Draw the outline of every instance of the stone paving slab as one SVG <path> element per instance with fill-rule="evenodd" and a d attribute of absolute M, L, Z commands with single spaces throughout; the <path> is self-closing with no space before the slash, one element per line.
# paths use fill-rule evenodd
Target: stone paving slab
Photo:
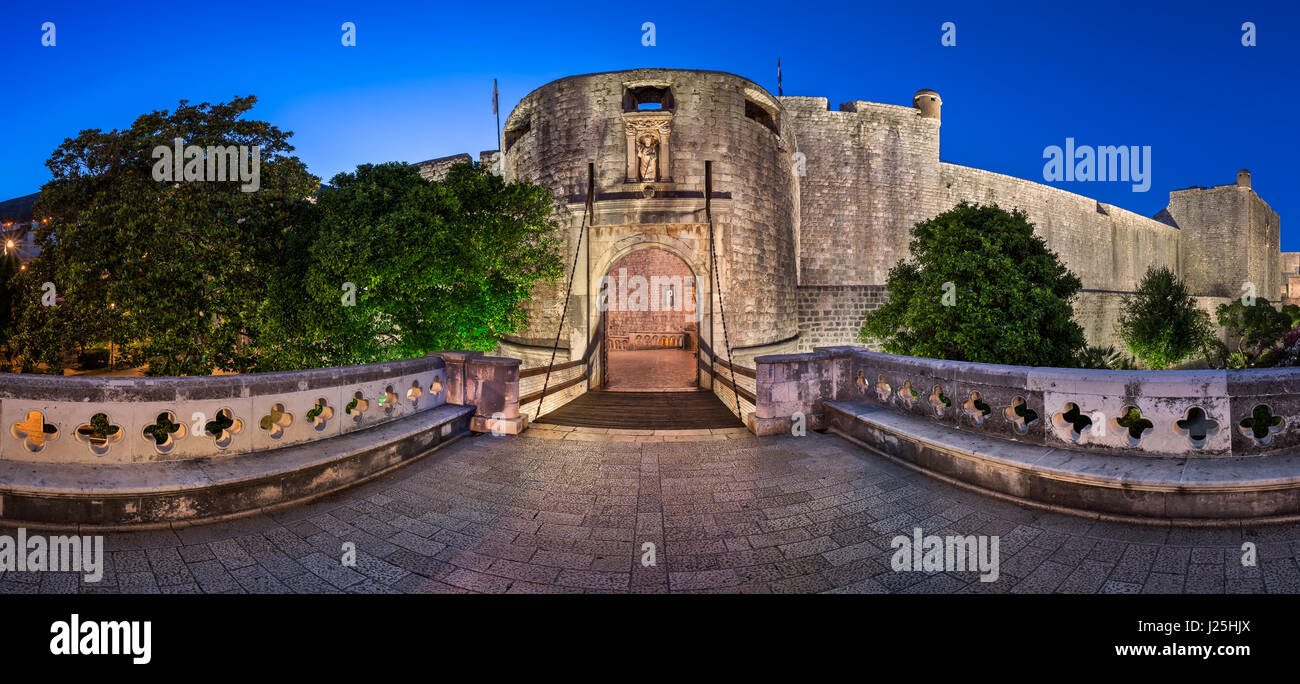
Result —
<path fill-rule="evenodd" d="M 468 438 L 375 480 L 305 505 L 208 525 L 106 535 L 103 581 L 92 584 L 71 573 L 0 573 L 0 593 L 880 593 L 1300 593 L 1300 524 L 1252 525 L 1208 529 L 1124 524 L 1042 511 L 979 495 L 880 459 L 837 437 L 813 432 L 804 437 L 698 434 L 683 442 L 653 441 L 659 434 L 584 433 L 636 442 L 548 440 L 539 433 L 584 434 L 532 427 L 522 436 Z M 896 572 L 891 569 L 894 535 L 910 535 L 918 525 L 926 535 L 998 535 L 1001 573 L 996 582 L 980 582 L 976 572 Z M 1244 542 L 1256 544 L 1257 566 L 1242 566 Z M 346 543 L 355 544 L 355 565 L 341 563 Z"/>

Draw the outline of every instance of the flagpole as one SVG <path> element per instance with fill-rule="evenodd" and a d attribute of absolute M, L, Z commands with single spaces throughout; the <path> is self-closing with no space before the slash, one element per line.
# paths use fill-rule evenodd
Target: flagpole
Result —
<path fill-rule="evenodd" d="M 504 152 L 503 137 L 502 139 L 499 112 L 499 99 L 497 83 L 497 79 L 494 77 L 493 98 L 493 107 L 496 120 L 496 135 L 498 143 L 498 152 L 503 158 Z"/>

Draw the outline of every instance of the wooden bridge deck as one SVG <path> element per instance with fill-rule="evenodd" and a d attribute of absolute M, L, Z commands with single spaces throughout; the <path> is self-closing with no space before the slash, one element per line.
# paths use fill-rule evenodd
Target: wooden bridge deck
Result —
<path fill-rule="evenodd" d="M 550 413 L 543 415 L 535 422 L 578 427 L 663 430 L 744 427 L 743 423 L 729 410 L 713 392 L 706 390 L 661 392 L 602 391 L 593 389 Z"/>

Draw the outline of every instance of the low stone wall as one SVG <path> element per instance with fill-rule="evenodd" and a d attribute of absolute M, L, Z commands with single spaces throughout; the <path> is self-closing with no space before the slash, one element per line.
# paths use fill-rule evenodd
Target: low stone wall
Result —
<path fill-rule="evenodd" d="M 394 420 L 441 405 L 447 400 L 445 363 L 437 356 L 391 362 L 295 372 L 195 377 L 118 378 L 0 375 L 0 459 L 50 463 L 131 463 L 217 457 L 265 451 L 304 442 L 319 441 Z M 166 437 L 161 443 L 145 433 Z"/>
<path fill-rule="evenodd" d="M 1017 441 L 1067 449 L 1176 458 L 1217 458 L 1285 453 L 1300 446 L 1300 369 L 1260 369 L 1236 371 L 1104 371 L 1006 366 L 905 357 L 845 347 L 829 347 L 810 353 L 758 358 L 757 404 L 751 424 L 757 434 L 779 433 L 796 411 L 820 417 L 824 400 L 867 401 L 960 429 Z"/>
<path fill-rule="evenodd" d="M 0 375 L 0 520 L 60 527 L 166 525 L 237 515 L 318 496 L 375 476 L 470 432 L 515 433 L 528 425 L 518 408 L 518 360 L 454 351 L 408 360 L 294 372 L 200 377 L 118 378 Z"/>
<path fill-rule="evenodd" d="M 1168 524 L 1228 524 L 1247 519 L 1264 523 L 1300 518 L 1300 428 L 1300 369 L 1124 372 L 1022 367 L 933 360 L 884 354 L 858 348 L 830 347 L 811 352 L 758 358 L 757 405 L 747 424 L 758 435 L 787 433 L 801 413 L 810 429 L 827 429 L 879 455 L 985 493 L 1068 513 Z"/>

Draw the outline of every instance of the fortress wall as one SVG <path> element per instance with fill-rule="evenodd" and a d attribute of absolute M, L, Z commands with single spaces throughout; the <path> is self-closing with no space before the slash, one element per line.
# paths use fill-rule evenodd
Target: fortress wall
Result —
<path fill-rule="evenodd" d="M 944 163 L 942 169 L 943 211 L 963 201 L 986 204 L 995 203 L 1004 209 L 1020 209 L 1026 212 L 1036 231 L 1082 281 L 1085 289 L 1128 291 L 1134 290 L 1149 266 L 1162 265 L 1180 272 L 1179 256 L 1180 234 L 1177 228 L 1111 205 L 1041 184 L 992 172 Z"/>
<path fill-rule="evenodd" d="M 1300 252 L 1281 252 L 1280 257 L 1281 283 L 1280 300 L 1285 304 L 1300 303 Z"/>
<path fill-rule="evenodd" d="M 718 265 L 732 345 L 766 344 L 788 337 L 796 327 L 794 248 L 795 184 L 787 161 L 797 145 L 774 99 L 749 80 L 719 72 L 645 69 L 570 77 L 544 85 L 524 98 L 506 121 L 506 179 L 526 178 L 553 188 L 559 219 L 570 231 L 564 248 L 567 268 L 574 254 L 582 214 L 588 162 L 596 162 L 597 214 L 604 204 L 627 203 L 626 245 L 635 245 L 644 225 L 693 224 L 703 222 L 704 161 L 714 161 L 714 193 L 730 193 L 730 199 L 714 215 L 719 238 Z M 645 183 L 627 183 L 627 146 L 624 95 L 629 83 L 659 83 L 671 86 L 674 102 L 667 167 L 660 172 L 672 180 L 655 183 L 655 190 L 676 193 L 677 198 L 665 204 L 664 195 L 647 200 L 627 197 L 642 190 Z M 524 338 L 542 338 L 555 335 L 565 284 L 555 286 L 540 286 L 529 309 L 530 327 Z M 776 113 L 779 135 L 746 114 L 746 98 L 767 102 Z M 580 272 L 574 284 L 574 293 L 586 296 L 586 272 Z M 576 298 L 570 309 L 586 310 L 586 300 Z M 593 251 L 591 259 L 594 268 L 601 255 Z"/>
<path fill-rule="evenodd" d="M 1280 255 L 1280 266 L 1283 274 L 1292 274 L 1300 272 L 1300 252 L 1282 252 Z"/>
<path fill-rule="evenodd" d="M 1257 295 L 1276 302 L 1283 294 L 1283 267 L 1280 249 L 1280 220 L 1277 214 L 1247 186 L 1225 185 L 1211 188 L 1190 188 L 1171 192 L 1168 212 L 1186 235 L 1181 252 L 1185 277 L 1196 293 L 1209 293 L 1234 297 L 1241 295 L 1243 283 L 1254 283 Z"/>
<path fill-rule="evenodd" d="M 819 286 L 803 285 L 798 289 L 799 319 L 799 338 L 796 352 L 812 352 L 816 347 L 829 346 L 862 345 L 857 338 L 866 314 L 880 306 L 887 299 L 884 285 L 837 285 Z"/>
<path fill-rule="evenodd" d="M 1087 291 L 1078 293 L 1073 303 L 1074 319 L 1083 327 L 1088 344 L 1095 346 L 1112 346 L 1119 351 L 1128 353 L 1122 341 L 1116 336 L 1115 328 L 1123 312 L 1123 293 Z M 1225 329 L 1218 326 L 1215 317 L 1215 310 L 1220 305 L 1232 301 L 1231 297 L 1199 296 L 1196 299 L 1197 306 L 1208 314 L 1219 341 L 1228 342 L 1228 333 Z"/>
<path fill-rule="evenodd" d="M 800 179 L 800 284 L 815 286 L 884 285 L 889 269 L 906 254 L 911 225 L 937 212 L 939 197 L 934 193 L 939 183 L 939 120 L 922 117 L 915 108 L 856 101 L 842 104 L 839 111 L 829 111 L 826 97 L 785 97 L 780 99 L 799 139 L 799 150 L 806 155 L 806 175 Z"/>
<path fill-rule="evenodd" d="M 468 153 L 462 153 L 454 155 L 418 162 L 416 165 L 420 173 L 426 180 L 435 181 L 441 181 L 445 179 L 451 167 L 459 163 L 470 163 L 474 160 Z"/>
<path fill-rule="evenodd" d="M 1256 284 L 1259 295 L 1275 302 L 1283 296 L 1285 276 L 1281 261 L 1280 244 L 1280 217 L 1252 190 L 1248 204 L 1249 213 L 1247 221 L 1247 248 L 1248 278 Z"/>
<path fill-rule="evenodd" d="M 1073 303 L 1074 319 L 1083 328 L 1088 344 L 1096 346 L 1111 346 L 1119 350 L 1124 350 L 1123 344 L 1115 336 L 1115 327 L 1122 313 L 1123 295 L 1119 293 L 1091 291 L 1078 293 Z"/>

